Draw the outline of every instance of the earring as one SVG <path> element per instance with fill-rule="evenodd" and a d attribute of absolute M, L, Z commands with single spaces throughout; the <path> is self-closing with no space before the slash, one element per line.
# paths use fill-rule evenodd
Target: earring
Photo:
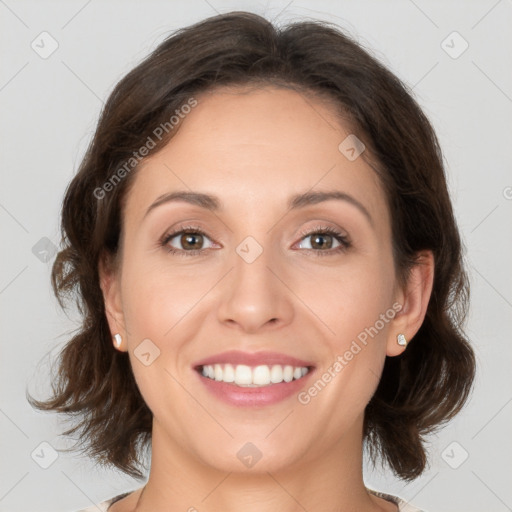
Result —
<path fill-rule="evenodd" d="M 114 336 L 114 344 L 117 349 L 119 349 L 121 346 L 122 342 L 122 338 L 120 334 L 118 333 L 117 332 Z"/>
<path fill-rule="evenodd" d="M 408 343 L 404 335 L 402 334 L 398 334 L 397 339 L 397 341 L 398 345 L 403 346 L 405 347 L 407 344 Z"/>

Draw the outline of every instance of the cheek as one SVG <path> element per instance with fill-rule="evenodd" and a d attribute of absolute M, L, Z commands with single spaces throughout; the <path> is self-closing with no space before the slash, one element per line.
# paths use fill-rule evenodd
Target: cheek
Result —
<path fill-rule="evenodd" d="M 176 432 L 180 432 L 179 412 L 187 408 L 187 397 L 179 383 L 183 381 L 184 372 L 188 371 L 187 361 L 187 344 L 193 336 L 186 321 L 187 315 L 193 313 L 193 308 L 200 295 L 198 290 L 185 285 L 186 280 L 170 279 L 161 269 L 151 268 L 146 265 L 138 265 L 127 264 L 126 269 L 126 277 L 123 289 L 123 306 L 128 336 L 129 355 L 135 380 L 145 402 L 157 418 L 165 418 L 165 423 Z"/>
<path fill-rule="evenodd" d="M 326 354 L 318 378 L 322 381 L 317 388 L 322 389 L 323 403 L 329 407 L 341 401 L 346 405 L 341 413 L 332 415 L 336 421 L 347 421 L 351 414 L 361 413 L 377 387 L 386 355 L 386 344 L 391 322 L 396 313 L 393 307 L 393 290 L 394 276 L 391 260 L 367 259 L 340 269 L 340 271 L 321 281 L 312 278 L 311 286 L 316 281 L 315 293 L 311 295 L 311 309 L 316 312 L 326 327 L 324 339 Z"/>
<path fill-rule="evenodd" d="M 132 251 L 132 256 L 123 261 L 122 291 L 124 316 L 127 332 L 127 338 L 134 375 L 145 399 L 152 410 L 158 407 L 159 400 L 164 404 L 170 395 L 179 398 L 183 393 L 172 376 L 180 380 L 190 371 L 190 362 L 194 355 L 191 351 L 190 343 L 197 335 L 198 328 L 201 324 L 197 317 L 204 314 L 208 302 L 204 297 L 218 280 L 218 276 L 210 271 L 205 271 L 201 274 L 175 265 L 173 269 L 165 258 L 159 258 L 156 263 L 146 256 L 137 257 L 137 251 Z M 139 355 L 149 351 L 152 359 L 154 352 L 158 357 L 148 366 L 144 366 L 138 359 Z M 161 389 L 166 389 L 164 395 L 160 396 Z"/>
<path fill-rule="evenodd" d="M 394 276 L 391 262 L 386 261 L 375 258 L 353 258 L 353 260 L 335 269 L 324 270 L 320 273 L 316 272 L 310 273 L 306 279 L 302 278 L 296 282 L 297 296 L 306 297 L 304 301 L 325 327 L 326 338 L 330 344 L 332 349 L 341 350 L 362 333 L 360 337 L 364 339 L 365 330 L 376 325 L 378 331 L 385 331 L 389 322 L 382 324 L 381 315 L 388 313 L 388 322 L 393 313 L 392 304 L 393 304 Z"/>
<path fill-rule="evenodd" d="M 182 268 L 177 271 L 163 265 L 159 258 L 156 264 L 146 257 L 142 257 L 129 260 L 123 270 L 123 309 L 127 326 L 131 336 L 135 340 L 140 337 L 153 339 L 157 345 L 161 345 L 172 336 L 174 329 L 187 315 L 209 287 L 207 276 L 199 276 Z"/>

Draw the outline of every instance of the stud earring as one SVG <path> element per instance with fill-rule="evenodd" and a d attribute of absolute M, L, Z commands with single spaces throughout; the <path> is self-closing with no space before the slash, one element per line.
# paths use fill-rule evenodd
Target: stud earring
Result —
<path fill-rule="evenodd" d="M 118 333 L 117 332 L 114 336 L 114 344 L 117 349 L 119 349 L 121 346 L 122 342 L 122 338 L 120 334 Z"/>
<path fill-rule="evenodd" d="M 398 345 L 403 346 L 405 347 L 407 344 L 408 343 L 404 335 L 402 334 L 398 334 L 397 339 L 397 341 Z"/>

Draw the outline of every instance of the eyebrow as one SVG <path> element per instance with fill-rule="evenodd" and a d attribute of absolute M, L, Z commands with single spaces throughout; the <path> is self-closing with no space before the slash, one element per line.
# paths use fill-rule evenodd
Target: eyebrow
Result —
<path fill-rule="evenodd" d="M 304 193 L 291 196 L 288 201 L 288 209 L 295 210 L 308 206 L 331 200 L 337 200 L 347 202 L 357 208 L 367 219 L 373 227 L 373 220 L 369 212 L 364 205 L 352 196 L 342 191 L 309 191 Z M 161 195 L 149 206 L 144 215 L 144 218 L 154 209 L 166 203 L 182 201 L 208 210 L 214 212 L 223 211 L 222 204 L 218 197 L 213 195 L 198 192 L 188 191 L 176 191 Z"/>

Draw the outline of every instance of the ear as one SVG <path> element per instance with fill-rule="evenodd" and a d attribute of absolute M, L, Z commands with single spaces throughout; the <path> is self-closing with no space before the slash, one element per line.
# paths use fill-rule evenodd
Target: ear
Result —
<path fill-rule="evenodd" d="M 433 286 L 434 272 L 434 259 L 432 251 L 422 251 L 418 254 L 417 261 L 410 270 L 407 282 L 404 287 L 400 287 L 395 297 L 396 302 L 402 306 L 400 310 L 395 316 L 391 324 L 388 337 L 386 354 L 389 356 L 397 356 L 407 348 L 396 343 L 398 334 L 403 334 L 408 342 L 410 342 L 421 326 L 425 317 Z"/>
<path fill-rule="evenodd" d="M 112 338 L 116 334 L 120 334 L 122 341 L 120 347 L 116 347 L 119 351 L 127 352 L 126 333 L 121 297 L 120 278 L 119 272 L 114 267 L 110 258 L 104 256 L 100 258 L 98 269 L 99 271 L 100 286 L 102 291 L 104 302 L 106 315 Z"/>

